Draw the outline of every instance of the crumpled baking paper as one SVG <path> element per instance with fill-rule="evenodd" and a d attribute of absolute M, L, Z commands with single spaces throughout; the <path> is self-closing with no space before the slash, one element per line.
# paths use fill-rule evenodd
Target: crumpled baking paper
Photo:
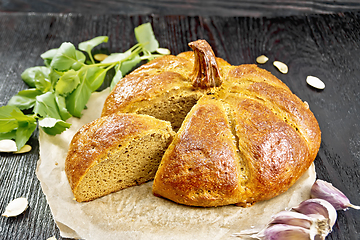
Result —
<path fill-rule="evenodd" d="M 257 203 L 251 207 L 245 208 L 234 206 L 229 206 L 206 208 L 184 206 L 152 195 L 152 181 L 138 186 L 131 187 L 95 200 L 90 202 L 80 203 L 75 201 L 64 170 L 64 164 L 69 144 L 76 131 L 83 125 L 99 117 L 106 97 L 109 93 L 109 88 L 104 91 L 93 93 L 81 118 L 72 118 L 67 121 L 73 125 L 60 135 L 52 136 L 48 135 L 41 131 L 39 136 L 40 148 L 40 158 L 38 162 L 36 173 L 62 237 L 71 238 L 78 238 L 90 240 L 105 239 L 154 239 L 158 240 L 165 239 L 181 240 L 186 239 L 200 240 L 209 239 L 236 239 L 232 234 L 237 233 L 243 230 L 260 229 L 266 225 L 274 214 L 297 205 L 310 197 L 310 189 L 315 180 L 315 169 L 314 165 L 286 192 L 270 200 Z"/>

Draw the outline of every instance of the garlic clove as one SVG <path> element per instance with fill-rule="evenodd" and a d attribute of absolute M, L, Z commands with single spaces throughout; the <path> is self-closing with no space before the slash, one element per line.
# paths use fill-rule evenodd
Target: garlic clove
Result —
<path fill-rule="evenodd" d="M 25 211 L 28 207 L 28 202 L 26 198 L 22 197 L 18 198 L 17 198 L 11 201 L 7 206 L 4 213 L 3 212 L 2 216 L 9 217 L 14 217 L 19 215 Z"/>
<path fill-rule="evenodd" d="M 335 209 L 330 203 L 325 200 L 316 198 L 317 199 L 309 199 L 302 202 L 296 207 L 294 207 L 291 209 L 306 215 L 311 216 L 318 214 L 322 215 L 323 216 L 328 219 L 329 219 L 329 224 L 331 229 L 335 223 L 337 218 L 337 214 Z"/>
<path fill-rule="evenodd" d="M 333 205 L 336 210 L 345 210 L 349 208 L 350 207 L 356 209 L 360 209 L 360 206 L 356 206 L 350 203 L 349 199 L 339 190 L 332 185 L 332 184 L 322 180 L 318 179 L 313 185 L 311 189 L 311 197 L 314 198 L 318 198 L 323 199 L 327 201 L 331 204 Z"/>
<path fill-rule="evenodd" d="M 300 240 L 304 239 L 305 240 L 309 240 L 310 238 L 310 230 L 308 229 L 297 226 L 293 226 L 284 224 L 275 224 L 271 226 L 267 228 L 266 228 L 261 239 L 268 240 L 289 240 L 293 239 Z"/>
<path fill-rule="evenodd" d="M 282 211 L 272 217 L 272 219 L 269 224 L 269 225 L 276 224 L 284 224 L 289 225 L 302 227 L 307 229 L 311 229 L 310 228 L 312 224 L 312 218 L 304 214 L 298 212 L 286 211 Z"/>

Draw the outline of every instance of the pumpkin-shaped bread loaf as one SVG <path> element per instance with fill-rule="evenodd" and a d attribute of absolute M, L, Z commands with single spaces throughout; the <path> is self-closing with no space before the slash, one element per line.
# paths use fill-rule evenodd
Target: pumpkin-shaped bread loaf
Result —
<path fill-rule="evenodd" d="M 118 113 L 149 115 L 157 119 L 170 122 L 177 134 L 167 148 L 156 173 L 153 185 L 153 194 L 181 204 L 206 207 L 233 204 L 248 206 L 256 202 L 272 198 L 282 193 L 292 186 L 309 167 L 316 157 L 321 141 L 321 134 L 317 121 L 307 105 L 294 95 L 286 85 L 270 73 L 253 65 L 233 66 L 222 59 L 216 57 L 208 43 L 202 39 L 188 44 L 194 50 L 174 56 L 170 55 L 155 59 L 137 69 L 120 81 L 106 99 L 102 113 L 103 117 Z"/>

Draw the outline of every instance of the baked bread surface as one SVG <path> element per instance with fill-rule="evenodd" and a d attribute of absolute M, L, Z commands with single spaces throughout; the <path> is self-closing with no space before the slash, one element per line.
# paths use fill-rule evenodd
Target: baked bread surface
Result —
<path fill-rule="evenodd" d="M 166 150 L 155 176 L 153 187 L 154 195 L 163 197 L 181 204 L 207 207 L 233 204 L 249 206 L 256 202 L 272 198 L 282 193 L 292 186 L 309 167 L 316 157 L 321 141 L 321 134 L 318 123 L 308 105 L 291 92 L 287 86 L 269 72 L 251 64 L 233 66 L 222 59 L 215 56 L 210 46 L 202 39 L 189 44 L 194 50 L 174 56 L 170 55 L 155 59 L 140 67 L 120 81 L 108 96 L 103 107 L 102 116 L 110 116 L 117 112 L 149 115 L 159 119 L 169 121 L 176 132 L 174 139 Z M 136 125 L 131 126 L 132 131 L 146 131 Z M 82 169 L 80 164 L 73 169 Z"/>
<path fill-rule="evenodd" d="M 97 119 L 85 125 L 76 133 L 71 141 L 67 157 L 65 161 L 65 172 L 68 178 L 72 190 L 77 201 L 89 201 L 108 194 L 125 188 L 143 183 L 153 179 L 163 154 L 170 143 L 175 133 L 172 130 L 170 123 L 153 118 L 149 116 L 133 114 L 124 114 L 119 112 L 114 114 Z"/>

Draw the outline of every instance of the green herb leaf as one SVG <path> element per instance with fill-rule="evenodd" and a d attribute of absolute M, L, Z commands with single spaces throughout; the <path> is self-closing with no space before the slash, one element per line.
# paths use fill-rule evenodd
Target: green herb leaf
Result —
<path fill-rule="evenodd" d="M 49 134 L 50 135 L 54 135 L 62 133 L 62 132 L 67 129 L 72 125 L 63 121 L 58 119 L 50 118 L 45 118 L 40 120 L 39 121 L 39 125 L 45 133 Z"/>
<path fill-rule="evenodd" d="M 115 74 L 112 81 L 110 85 L 110 90 L 112 90 L 115 86 L 123 77 L 121 70 L 118 70 Z"/>
<path fill-rule="evenodd" d="M 81 112 L 85 107 L 90 97 L 91 93 L 100 87 L 106 75 L 106 70 L 98 67 L 85 66 L 79 71 L 80 83 L 76 89 L 66 98 L 66 105 L 68 110 L 70 114 L 77 117 L 81 117 Z"/>
<path fill-rule="evenodd" d="M 18 127 L 18 123 L 16 117 L 16 113 L 18 114 L 22 114 L 22 113 L 17 107 L 8 105 L 0 108 L 0 132 L 4 133 L 12 131 Z M 14 115 L 13 113 L 14 111 Z"/>
<path fill-rule="evenodd" d="M 57 52 L 58 48 L 54 49 L 51 49 L 40 55 L 40 56 L 44 61 L 45 66 L 49 67 L 51 64 L 52 59 L 53 59 Z"/>
<path fill-rule="evenodd" d="M 16 130 L 11 130 L 13 131 L 2 133 L 0 133 L 0 140 L 9 139 L 9 140 L 11 139 L 15 139 L 16 137 Z"/>
<path fill-rule="evenodd" d="M 106 36 L 99 36 L 90 40 L 80 43 L 79 43 L 78 47 L 79 49 L 88 53 L 91 54 L 91 50 L 95 47 L 102 43 L 107 42 L 108 42 L 108 37 Z"/>
<path fill-rule="evenodd" d="M 71 69 L 63 74 L 59 79 L 56 85 L 55 90 L 58 94 L 66 96 L 70 93 L 79 85 L 80 81 L 78 74 L 79 73 L 72 69 Z"/>
<path fill-rule="evenodd" d="M 123 53 L 117 53 L 111 54 L 102 61 L 101 63 L 113 63 L 120 62 L 126 59 L 131 56 L 131 51 L 127 51 Z"/>
<path fill-rule="evenodd" d="M 44 93 L 50 91 L 52 88 L 52 84 L 48 74 L 46 76 L 41 72 L 36 72 L 35 75 L 35 88 Z"/>
<path fill-rule="evenodd" d="M 66 101 L 64 96 L 61 96 L 55 93 L 55 100 L 57 104 L 59 112 L 60 115 L 62 120 L 64 120 L 64 121 L 68 119 L 72 116 L 68 111 L 66 107 Z"/>
<path fill-rule="evenodd" d="M 36 116 L 29 116 L 22 113 L 21 110 L 14 106 L 8 105 L 0 108 L 0 132 L 1 130 L 0 139 L 15 139 L 18 151 L 27 142 L 33 132 L 36 128 Z"/>
<path fill-rule="evenodd" d="M 43 94 L 36 97 L 36 102 L 33 111 L 37 114 L 43 117 L 50 117 L 58 119 L 62 119 L 61 118 L 56 101 L 54 92 L 48 92 Z"/>
<path fill-rule="evenodd" d="M 36 100 L 36 96 L 38 96 L 42 94 L 42 92 L 34 88 L 30 89 L 28 89 L 20 91 L 17 95 L 14 96 L 9 100 L 8 105 L 13 106 L 15 106 L 22 110 L 27 109 L 34 107 Z"/>
<path fill-rule="evenodd" d="M 36 78 L 40 76 L 48 77 L 50 73 L 50 69 L 46 67 L 42 66 L 38 66 L 36 67 L 32 67 L 27 69 L 21 74 L 21 78 L 31 87 L 35 88 L 36 86 L 35 81 L 36 83 Z"/>
<path fill-rule="evenodd" d="M 71 68 L 78 70 L 82 65 L 82 64 L 85 60 L 85 55 L 81 53 L 82 52 L 76 50 L 73 44 L 68 42 L 64 42 L 56 52 L 56 54 L 54 55 L 50 65 L 53 68 L 60 71 L 65 71 L 70 69 Z"/>
<path fill-rule="evenodd" d="M 123 75 L 125 75 L 135 68 L 141 61 L 141 59 L 139 55 L 138 54 L 136 55 L 130 59 L 121 63 L 120 69 Z"/>
<path fill-rule="evenodd" d="M 19 121 L 19 124 L 17 129 L 16 132 L 15 140 L 18 151 L 19 150 L 24 146 L 31 136 L 34 131 L 35 131 L 37 125 L 35 119 L 30 119 L 27 121 Z"/>
<path fill-rule="evenodd" d="M 150 52 L 154 52 L 155 50 L 159 48 L 159 44 L 155 37 L 154 33 L 153 32 L 152 27 L 150 23 L 146 23 L 139 26 L 134 29 L 135 36 L 137 40 L 143 47 L 145 49 Z"/>

